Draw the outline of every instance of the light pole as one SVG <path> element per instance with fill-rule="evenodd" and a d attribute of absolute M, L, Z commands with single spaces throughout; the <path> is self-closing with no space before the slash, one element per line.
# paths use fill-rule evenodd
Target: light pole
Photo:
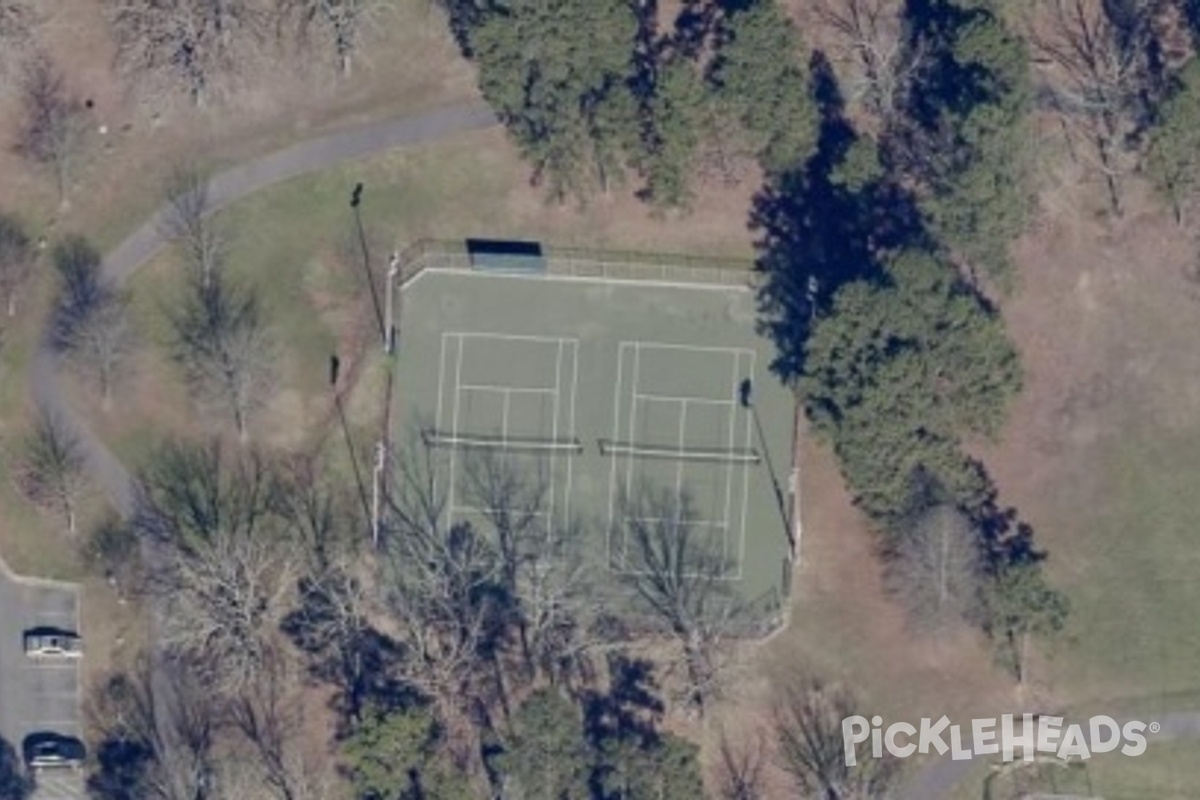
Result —
<path fill-rule="evenodd" d="M 390 258 L 385 288 L 386 294 L 386 335 L 384 344 L 385 354 L 390 355 L 394 352 L 395 334 L 395 320 L 394 316 L 395 296 L 397 289 L 395 285 L 395 279 L 399 271 L 400 257 L 398 252 L 393 251 Z"/>

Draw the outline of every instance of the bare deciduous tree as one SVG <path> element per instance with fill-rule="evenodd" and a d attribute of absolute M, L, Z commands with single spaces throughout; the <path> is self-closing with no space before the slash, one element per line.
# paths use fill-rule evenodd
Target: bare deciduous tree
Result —
<path fill-rule="evenodd" d="M 21 82 L 22 114 L 17 136 L 17 151 L 25 158 L 52 171 L 56 182 L 59 199 L 65 203 L 77 162 L 86 144 L 86 134 L 88 129 L 87 112 L 82 103 L 67 88 L 64 77 L 46 54 L 38 53 L 25 63 Z"/>
<path fill-rule="evenodd" d="M 128 297 L 125 293 L 112 292 L 107 294 L 100 305 L 80 321 L 73 331 L 70 353 L 77 366 L 89 373 L 101 393 L 103 411 L 107 412 L 111 407 L 113 389 L 124 374 L 136 341 L 128 313 Z"/>
<path fill-rule="evenodd" d="M 212 212 L 207 180 L 196 166 L 182 165 L 174 168 L 168 176 L 163 190 L 167 200 L 166 214 L 162 221 L 161 228 L 165 236 L 180 245 L 187 267 L 200 275 L 201 287 L 208 288 L 211 284 L 213 276 L 222 268 L 228 254 L 228 235 Z"/>
<path fill-rule="evenodd" d="M 842 728 L 842 720 L 856 713 L 852 697 L 845 691 L 814 680 L 807 680 L 782 692 L 775 713 L 775 726 L 781 765 L 792 777 L 800 796 L 825 798 L 829 800 L 872 800 L 886 797 L 897 773 L 897 762 L 891 758 L 872 758 L 869 747 L 860 747 L 856 765 L 847 765 Z"/>
<path fill-rule="evenodd" d="M 275 369 L 275 348 L 262 317 L 258 296 L 255 291 L 238 285 L 218 273 L 205 282 L 204 276 L 193 276 L 188 283 L 188 291 L 172 321 L 175 335 L 175 358 L 182 367 L 188 384 L 202 404 L 223 409 L 232 416 L 235 427 L 243 442 L 248 441 L 250 420 L 267 402 L 274 387 Z"/>
<path fill-rule="evenodd" d="M 924 512 L 898 530 L 890 549 L 887 571 L 889 586 L 902 600 L 916 625 L 935 629 L 960 620 L 973 618 L 978 614 L 984 577 L 984 562 L 980 535 L 966 516 L 952 506 L 940 505 Z"/>
<path fill-rule="evenodd" d="M 217 441 L 206 446 L 170 445 L 159 451 L 143 477 L 145 511 L 142 531 L 170 548 L 169 557 L 161 560 L 150 580 L 150 587 L 167 608 L 158 634 L 161 647 L 192 664 L 207 685 L 231 695 L 247 684 L 275 653 L 279 624 L 291 605 L 286 601 L 294 589 L 298 568 L 282 521 L 270 513 L 273 482 L 268 465 L 254 453 L 241 453 L 234 459 L 225 459 Z"/>
<path fill-rule="evenodd" d="M 87 484 L 84 455 L 77 439 L 65 422 L 49 412 L 43 412 L 38 415 L 33 429 L 22 442 L 17 458 L 16 482 L 23 495 L 37 506 L 60 513 L 67 530 L 72 536 L 76 531 L 76 519 L 79 500 Z"/>
<path fill-rule="evenodd" d="M 743 606 L 726 579 L 729 572 L 720 542 L 698 522 L 691 494 L 646 484 L 635 488 L 635 494 L 619 501 L 626 527 L 623 576 L 650 615 L 666 627 L 682 647 L 689 703 L 702 714 L 708 699 L 720 692 L 722 643 L 743 615 Z"/>
<path fill-rule="evenodd" d="M 250 791 L 267 790 L 266 795 L 281 800 L 324 800 L 331 788 L 329 771 L 320 768 L 326 759 L 308 756 L 303 749 L 304 709 L 295 691 L 298 684 L 285 658 L 277 657 L 268 660 L 229 703 L 229 716 L 233 725 L 243 736 L 257 759 L 238 759 L 245 767 L 255 760 L 257 768 L 246 773 L 227 775 L 225 782 L 230 796 L 251 797 Z M 249 778 L 250 785 L 236 792 L 232 785 L 240 778 Z"/>
<path fill-rule="evenodd" d="M 182 91 L 198 106 L 202 106 L 252 68 L 253 49 L 263 45 L 270 22 L 269 11 L 261 0 L 108 0 L 110 22 L 117 44 L 120 63 L 132 80 L 159 94 L 172 94 Z"/>
<path fill-rule="evenodd" d="M 22 223 L 15 217 L 5 214 L 0 214 L 0 294 L 2 294 L 8 316 L 14 316 L 22 292 L 32 273 L 35 256 L 31 243 Z"/>
<path fill-rule="evenodd" d="M 484 533 L 465 523 L 448 524 L 444 515 L 446 478 L 434 453 L 415 436 L 413 445 L 398 466 L 395 492 L 390 500 L 396 523 L 394 534 L 386 539 L 381 577 L 385 603 L 396 628 L 393 634 L 407 653 L 400 666 L 403 680 L 437 701 L 446 719 L 453 719 L 488 692 L 481 686 L 495 674 L 495 657 L 509 617 L 498 550 Z"/>
<path fill-rule="evenodd" d="M 764 771 L 765 763 L 764 752 L 765 742 L 760 730 L 754 738 L 735 743 L 722 730 L 719 746 L 720 760 L 717 767 L 717 793 L 720 800 L 762 800 L 767 796 L 764 784 Z"/>
<path fill-rule="evenodd" d="M 818 19 L 837 36 L 840 59 L 853 67 L 854 74 L 850 84 L 851 94 L 863 101 L 867 109 L 877 117 L 882 127 L 886 127 L 903 104 L 907 93 L 920 70 L 924 59 L 924 45 L 913 41 L 905 33 L 903 3 L 896 0 L 818 0 L 814 8 Z"/>
<path fill-rule="evenodd" d="M 256 675 L 274 655 L 274 635 L 288 608 L 287 599 L 294 586 L 296 571 L 287 547 L 264 531 L 241 533 L 221 530 L 210 542 L 193 547 L 189 553 L 179 555 L 155 580 L 168 609 L 159 632 L 159 643 L 170 652 L 179 652 L 198 667 L 207 683 L 229 693 L 236 692 Z"/>
<path fill-rule="evenodd" d="M 102 738 L 98 753 L 100 768 L 88 781 L 91 795 L 116 800 L 133 796 L 159 800 L 212 800 L 221 796 L 213 780 L 216 765 L 215 738 L 219 709 L 209 693 L 194 680 L 187 664 L 170 664 L 156 670 L 149 655 L 140 653 L 129 668 L 110 676 L 89 695 L 88 716 Z"/>
<path fill-rule="evenodd" d="M 320 28 L 323 34 L 330 41 L 342 75 L 347 78 L 351 73 L 354 58 L 359 47 L 362 31 L 366 25 L 376 20 L 381 12 L 392 4 L 390 0 L 277 0 L 277 7 L 282 16 L 295 22 L 301 41 L 307 41 L 314 27 Z"/>
<path fill-rule="evenodd" d="M 83 237 L 69 236 L 54 249 L 53 260 L 61 282 L 54 320 L 56 344 L 99 386 L 104 410 L 109 410 L 114 385 L 121 376 L 135 342 L 134 332 L 128 316 L 128 296 L 109 285 L 101 275 L 99 254 Z"/>
<path fill-rule="evenodd" d="M 1039 64 L 1051 88 L 1065 128 L 1081 135 L 1086 146 L 1085 156 L 1104 178 L 1112 211 L 1119 216 L 1123 213 L 1122 179 L 1133 167 L 1131 142 L 1145 122 L 1148 98 L 1158 78 L 1152 60 L 1156 7 L 1162 5 L 1156 0 L 1138 4 L 1144 7 L 1132 14 L 1121 13 L 1122 3 L 1099 0 L 1050 0 L 1042 17 L 1031 22 L 1030 40 L 1041 58 Z"/>

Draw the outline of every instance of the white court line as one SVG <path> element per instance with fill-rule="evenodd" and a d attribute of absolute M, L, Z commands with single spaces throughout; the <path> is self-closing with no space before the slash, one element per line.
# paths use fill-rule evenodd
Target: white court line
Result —
<path fill-rule="evenodd" d="M 476 513 L 484 515 L 506 513 L 512 514 L 513 508 L 497 508 L 470 506 L 456 506 L 451 509 L 453 513 L 460 514 L 467 514 Z M 523 511 L 521 515 L 535 518 L 548 517 L 548 512 L 540 511 L 531 511 L 527 512 Z"/>
<path fill-rule="evenodd" d="M 634 400 L 646 400 L 666 402 L 694 403 L 698 404 L 724 406 L 733 406 L 738 404 L 735 400 L 723 399 L 717 399 L 701 397 L 679 396 L 650 393 L 637 393 Z"/>
<path fill-rule="evenodd" d="M 441 347 L 439 357 L 439 370 L 437 396 L 437 404 L 435 412 L 435 430 L 441 430 L 443 397 L 443 388 L 445 381 L 445 369 L 446 347 L 447 340 L 454 334 L 444 333 L 441 340 Z"/>
<path fill-rule="evenodd" d="M 725 482 L 726 487 L 725 496 L 724 520 L 726 533 L 728 533 L 729 516 L 731 511 L 732 493 L 734 478 L 734 470 L 731 465 L 726 467 Z M 728 443 L 729 452 L 733 452 L 735 448 L 735 437 L 737 408 L 730 408 L 730 413 L 727 422 L 729 428 Z M 734 356 L 731 384 L 736 386 L 738 382 L 741 354 Z M 727 560 L 729 556 L 729 546 L 728 535 L 723 542 L 723 569 L 727 564 Z"/>
<path fill-rule="evenodd" d="M 616 525 L 615 508 L 615 502 L 617 483 L 617 465 L 618 457 L 613 454 L 610 464 L 610 482 L 607 544 L 608 556 L 608 566 L 612 566 L 612 542 Z M 624 355 L 627 346 L 627 342 L 620 342 L 618 348 L 617 371 L 615 383 L 613 411 L 613 441 L 618 440 L 619 432 L 622 381 L 624 369 Z"/>
<path fill-rule="evenodd" d="M 437 402 L 435 413 L 434 431 L 443 431 L 442 425 L 443 409 L 443 391 L 446 378 L 445 373 L 446 346 L 448 341 L 454 334 L 442 333 L 439 360 L 439 368 L 437 394 Z M 434 499 L 438 497 L 438 470 L 433 468 L 431 478 Z"/>
<path fill-rule="evenodd" d="M 418 280 L 428 274 L 450 275 L 459 277 L 571 282 L 658 288 L 684 289 L 710 292 L 717 291 L 736 293 L 751 293 L 756 290 L 751 285 L 731 284 L 678 282 L 658 280 L 628 279 L 548 274 L 525 275 L 514 273 L 467 272 L 458 268 L 434 267 L 426 267 L 420 270 L 402 285 L 402 290 L 406 290 Z"/>
<path fill-rule="evenodd" d="M 511 392 L 505 389 L 502 394 L 503 398 L 502 402 L 501 439 L 502 447 L 507 445 L 508 437 L 508 424 L 511 402 Z"/>
<path fill-rule="evenodd" d="M 530 394 L 553 394 L 556 389 L 548 388 L 534 387 L 508 386 L 489 384 L 463 384 L 458 388 L 462 391 L 471 391 L 504 392 Z"/>
<path fill-rule="evenodd" d="M 701 346 L 653 341 L 640 341 L 634 343 L 638 345 L 643 345 L 650 350 L 676 350 L 699 353 L 739 353 L 750 352 L 745 348 L 735 348 L 723 347 Z"/>
<path fill-rule="evenodd" d="M 568 413 L 569 417 L 567 434 L 569 438 L 575 436 L 575 414 L 578 380 L 578 339 L 571 339 L 572 371 L 572 380 L 569 398 Z M 574 452 L 568 452 L 566 457 L 567 461 L 566 491 L 563 510 L 564 526 L 570 526 L 570 504 L 572 488 L 573 464 Z"/>
<path fill-rule="evenodd" d="M 640 343 L 634 342 L 634 355 L 632 389 L 632 395 L 635 399 L 638 394 L 638 386 L 640 374 Z M 633 468 L 634 462 L 632 454 L 629 454 L 626 460 L 625 502 L 630 502 L 632 490 Z M 636 418 L 637 402 L 632 400 L 630 412 L 629 441 L 634 441 L 636 432 Z M 628 542 L 628 530 L 624 529 L 622 533 L 622 568 L 626 566 Z"/>
<path fill-rule="evenodd" d="M 489 332 L 455 332 L 456 335 L 464 339 L 472 339 L 481 338 L 487 340 L 527 341 L 544 343 L 549 344 L 557 344 L 563 341 L 563 337 L 553 337 L 530 335 L 508 334 Z"/>
<path fill-rule="evenodd" d="M 737 576 L 741 578 L 745 556 L 747 534 L 746 517 L 748 506 L 748 491 L 750 471 L 749 464 L 743 468 L 743 492 L 740 537 L 740 541 Z M 752 410 L 747 408 L 744 445 L 748 447 L 752 446 L 753 441 L 752 422 Z M 754 386 L 757 355 L 756 351 L 750 351 L 751 357 L 748 377 Z M 765 441 L 762 446 L 768 446 Z"/>
<path fill-rule="evenodd" d="M 459 433 L 459 419 L 461 394 L 458 388 L 461 383 L 461 374 L 465 341 L 460 335 L 458 342 L 454 384 L 454 403 L 452 423 L 452 436 L 457 437 Z M 450 470 L 448 480 L 449 484 L 448 491 L 448 505 L 452 510 L 455 506 L 455 499 L 457 478 L 456 469 L 456 448 L 451 448 L 450 455 Z M 446 525 L 447 530 L 453 527 L 453 512 L 451 512 Z"/>
<path fill-rule="evenodd" d="M 675 522 L 675 517 L 644 517 L 637 516 L 624 518 L 626 522 L 635 521 L 659 524 L 665 522 Z M 728 528 L 728 524 L 713 520 L 688 520 L 688 526 L 699 526 L 724 529 Z"/>
<path fill-rule="evenodd" d="M 677 464 L 677 469 L 675 491 L 675 523 L 673 533 L 677 534 L 678 528 L 682 520 L 683 510 L 683 486 L 684 462 L 681 458 Z M 679 427 L 679 449 L 681 453 L 684 449 L 686 432 L 687 404 L 686 400 L 680 404 Z"/>
<path fill-rule="evenodd" d="M 558 441 L 558 417 L 560 410 L 561 363 L 563 355 L 563 340 L 559 339 L 555 362 L 555 369 L 553 401 L 552 406 L 552 426 L 551 441 Z M 557 453 L 552 451 L 549 458 L 550 483 L 549 488 L 549 525 L 553 526 L 553 516 L 556 498 L 557 478 Z"/>

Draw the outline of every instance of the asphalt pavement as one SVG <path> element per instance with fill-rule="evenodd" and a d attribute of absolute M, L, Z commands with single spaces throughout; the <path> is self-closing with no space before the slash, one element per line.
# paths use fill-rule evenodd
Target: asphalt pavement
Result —
<path fill-rule="evenodd" d="M 20 755 L 25 738 L 32 734 L 49 732 L 82 739 L 79 690 L 79 661 L 72 659 L 32 659 L 24 653 L 24 631 L 35 628 L 50 628 L 78 632 L 78 587 L 70 584 L 17 577 L 0 561 L 0 718 L 0 734 Z M 38 790 L 33 800 L 72 800 L 83 797 L 82 777 L 76 769 L 43 770 L 38 777 Z"/>

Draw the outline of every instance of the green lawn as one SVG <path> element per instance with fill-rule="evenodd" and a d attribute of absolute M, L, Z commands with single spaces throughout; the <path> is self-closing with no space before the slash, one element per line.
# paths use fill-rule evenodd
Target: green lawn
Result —
<path fill-rule="evenodd" d="M 1060 584 L 1070 595 L 1073 607 L 1066 635 L 1053 649 L 1055 684 L 1070 694 L 1073 707 L 1082 714 L 1098 713 L 1116 703 L 1138 713 L 1200 708 L 1200 625 L 1197 621 L 1200 597 L 1200 506 L 1195 499 L 1200 479 L 1200 433 L 1200 428 L 1183 434 L 1160 431 L 1123 430 L 1096 468 L 1103 471 L 1103 501 L 1082 509 L 1069 551 L 1060 544 L 1055 557 L 1072 562 L 1060 572 Z"/>
<path fill-rule="evenodd" d="M 998 762 L 981 761 L 946 800 L 1013 800 L 1022 796 L 1021 791 L 1116 800 L 1177 800 L 1200 797 L 1200 763 L 1195 756 L 1197 745 L 1195 741 L 1150 742 L 1145 754 L 1132 758 L 1117 752 L 1093 755 L 1088 761 L 1046 762 L 1019 771 L 994 769 Z"/>

